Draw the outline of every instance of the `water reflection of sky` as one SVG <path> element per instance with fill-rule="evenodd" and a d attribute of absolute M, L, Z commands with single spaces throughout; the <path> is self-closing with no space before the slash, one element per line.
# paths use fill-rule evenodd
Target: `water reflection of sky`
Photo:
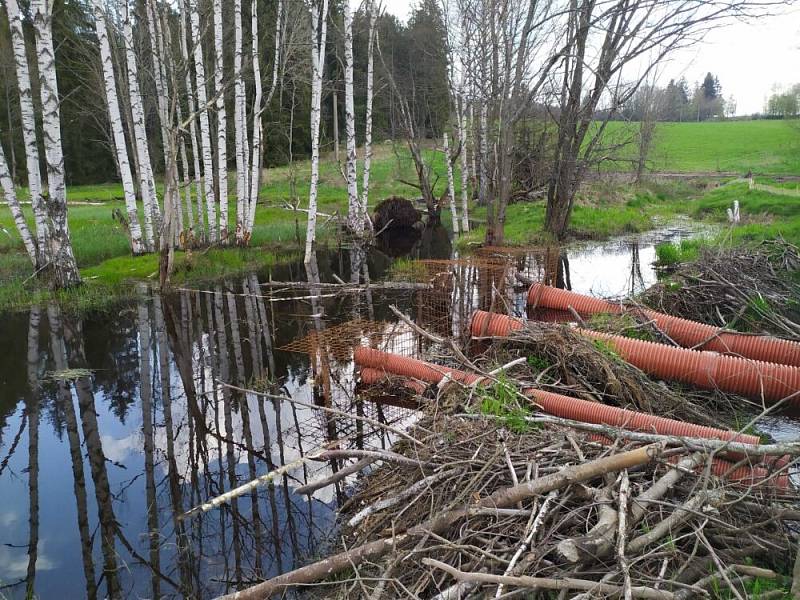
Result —
<path fill-rule="evenodd" d="M 169 583 L 190 579 L 202 598 L 230 589 L 227 581 L 286 571 L 320 549 L 332 530 L 333 508 L 341 498 L 341 488 L 327 487 L 310 498 L 293 491 L 301 484 L 331 472 L 330 463 L 314 463 L 296 469 L 273 487 L 260 487 L 255 499 L 261 522 L 260 533 L 253 527 L 254 507 L 249 493 L 238 500 L 235 515 L 231 506 L 212 511 L 187 525 L 191 573 L 182 572 L 174 515 L 176 499 L 183 512 L 232 486 L 250 479 L 251 464 L 260 475 L 317 447 L 331 435 L 331 421 L 318 411 L 282 402 L 263 401 L 253 394 L 237 394 L 212 384 L 215 377 L 246 385 L 272 378 L 271 390 L 311 404 L 320 400 L 307 356 L 277 349 L 316 328 L 310 315 L 322 312 L 328 324 L 359 317 L 393 322 L 388 303 L 431 323 L 431 306 L 420 307 L 409 292 L 377 294 L 369 307 L 362 295 L 325 299 L 318 307 L 304 300 L 258 303 L 239 295 L 260 288 L 251 277 L 216 285 L 206 293 L 184 294 L 169 301 L 179 318 L 175 333 L 166 334 L 160 303 L 148 298 L 113 315 L 95 315 L 80 322 L 63 315 L 72 332 L 65 344 L 72 353 L 80 347 L 86 361 L 70 359 L 70 365 L 93 369 L 90 387 L 102 454 L 112 496 L 109 504 L 120 529 L 114 558 L 122 597 L 149 597 L 158 578 L 161 594 L 180 595 Z M 70 397 L 77 420 L 87 514 L 79 514 L 64 404 L 51 380 L 40 390 L 38 439 L 39 536 L 35 586 L 36 596 L 79 598 L 87 593 L 78 518 L 88 519 L 95 582 L 101 580 L 103 560 L 98 498 L 89 461 L 99 450 L 88 445 L 84 427 L 87 422 L 74 385 Z M 29 426 L 25 408 L 34 394 L 27 387 L 25 351 L 11 352 L 0 365 L 0 461 L 10 456 L 0 478 L 0 586 L 24 580 L 28 571 L 29 503 Z M 582 245 L 565 251 L 573 290 L 605 296 L 618 296 L 654 282 L 654 243 L 687 237 L 688 231 L 677 227 L 640 239 Z M 474 287 L 452 291 L 458 305 L 449 314 L 445 331 L 460 332 L 474 307 L 486 308 L 485 284 L 478 275 Z M 350 411 L 355 374 L 351 362 L 338 366 L 331 394 L 336 405 Z M 17 314 L 4 317 L 0 339 L 8 347 L 27 348 L 28 315 Z M 42 311 L 37 374 L 55 370 L 52 341 L 64 333 L 50 331 L 46 311 Z M 206 427 L 217 434 L 199 435 L 177 355 L 189 357 L 189 372 Z M 333 273 L 349 278 L 348 259 L 334 253 L 320 263 L 321 279 L 331 281 Z M 153 469 L 148 476 L 143 393 L 151 407 Z M 391 340 L 397 350 L 419 345 L 408 331 Z M 302 272 L 296 265 L 271 273 L 275 280 L 292 280 Z M 391 261 L 372 255 L 369 270 L 376 279 Z M 353 424 L 335 420 L 333 436 L 354 436 Z M 391 408 L 380 417 L 402 422 L 410 418 L 408 411 Z M 148 520 L 155 513 L 158 525 L 157 545 L 151 547 Z M 11 598 L 25 597 L 25 583 L 0 591 Z M 524 309 L 524 292 L 520 289 L 506 299 L 518 309 Z M 367 446 L 390 443 L 384 436 L 358 440 Z M 152 559 L 155 555 L 163 578 L 153 577 Z M 168 369 L 162 378 L 160 359 L 163 351 Z M 369 415 L 378 416 L 372 403 L 363 403 Z M 219 437 L 235 440 L 233 449 Z M 253 453 L 241 448 L 250 443 Z"/>

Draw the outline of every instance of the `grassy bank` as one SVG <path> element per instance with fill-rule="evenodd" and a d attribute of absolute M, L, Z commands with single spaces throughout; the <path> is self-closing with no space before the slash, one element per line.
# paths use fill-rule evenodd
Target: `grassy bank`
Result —
<path fill-rule="evenodd" d="M 800 174 L 800 121 L 766 120 L 749 121 L 730 121 L 690 123 L 657 123 L 654 145 L 650 155 L 649 167 L 658 172 L 699 173 L 732 172 L 742 174 L 751 171 L 762 174 Z M 638 125 L 612 121 L 608 126 L 609 136 L 622 139 L 626 134 L 632 138 Z M 623 158 L 633 158 L 636 153 L 635 146 L 623 150 Z"/>

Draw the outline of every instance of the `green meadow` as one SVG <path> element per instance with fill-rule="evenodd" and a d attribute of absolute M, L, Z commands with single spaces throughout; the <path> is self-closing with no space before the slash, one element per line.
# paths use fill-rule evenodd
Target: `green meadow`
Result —
<path fill-rule="evenodd" d="M 658 178 L 636 187 L 619 178 L 602 178 L 586 182 L 576 202 L 570 231 L 573 238 L 597 238 L 644 231 L 679 214 L 718 224 L 726 223 L 726 209 L 737 199 L 740 203 L 744 222 L 726 234 L 730 240 L 744 243 L 779 236 L 800 244 L 800 198 L 749 189 L 745 181 L 733 179 L 722 185 L 711 176 L 718 172 L 744 173 L 750 170 L 757 174 L 756 182 L 796 190 L 800 184 L 795 181 L 778 181 L 774 177 L 800 173 L 800 121 L 730 121 L 709 123 L 665 123 L 657 126 L 651 166 L 656 171 L 699 174 L 696 179 L 663 181 Z M 157 256 L 132 257 L 121 225 L 112 218 L 112 211 L 125 208 L 119 183 L 69 187 L 68 192 L 70 228 L 77 260 L 87 285 L 58 295 L 69 304 L 81 308 L 106 304 L 108 298 L 130 293 L 129 282 L 157 280 Z M 306 213 L 292 210 L 292 206 L 306 207 L 310 164 L 302 160 L 289 167 L 266 169 L 251 247 L 177 253 L 175 284 L 197 283 L 275 264 L 288 258 L 299 258 L 304 240 Z M 0 208 L 0 309 L 26 305 L 50 297 L 30 279 L 30 265 L 6 207 Z M 378 143 L 371 167 L 370 208 L 389 195 L 419 196 L 418 190 L 402 182 L 416 180 L 413 166 L 402 144 Z M 531 244 L 549 241 L 543 232 L 545 202 L 541 200 L 509 205 L 505 241 L 510 244 Z M 329 156 L 320 163 L 319 211 L 328 215 L 342 215 L 347 211 L 346 188 L 339 165 Z M 484 233 L 485 208 L 473 206 L 471 216 L 479 224 L 470 234 L 461 236 L 456 243 L 464 250 L 479 244 Z M 447 180 L 443 154 L 429 148 L 426 156 L 431 163 L 437 196 L 443 193 Z M 335 243 L 338 239 L 334 226 L 321 216 L 318 241 Z M 629 136 L 631 124 L 612 123 L 609 135 Z M 450 227 L 450 215 L 446 209 L 442 215 L 443 225 Z M 231 230 L 233 226 L 235 200 L 230 199 Z M 456 194 L 460 197 L 460 176 L 456 170 Z"/>

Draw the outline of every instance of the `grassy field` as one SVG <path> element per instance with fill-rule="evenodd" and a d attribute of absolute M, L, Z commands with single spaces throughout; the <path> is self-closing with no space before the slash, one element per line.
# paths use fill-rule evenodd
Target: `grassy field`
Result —
<path fill-rule="evenodd" d="M 741 201 L 744 221 L 731 235 L 738 241 L 755 240 L 777 235 L 800 242 L 800 199 L 747 189 L 745 183 L 735 182 L 709 192 L 691 182 L 653 183 L 637 187 L 618 182 L 592 181 L 583 188 L 574 210 L 570 233 L 577 238 L 598 238 L 650 229 L 656 219 L 664 220 L 679 214 L 716 222 L 725 222 L 725 210 L 736 198 Z M 800 174 L 800 122 L 761 121 L 659 124 L 654 152 L 654 166 L 669 171 L 747 171 Z M 127 281 L 154 280 L 158 265 L 155 256 L 130 257 L 128 242 L 119 224 L 112 219 L 112 210 L 124 208 L 121 185 L 113 183 L 68 188 L 70 226 L 76 256 L 87 285 L 61 296 L 71 304 L 83 307 L 101 304 L 109 297 L 128 292 Z M 251 248 L 177 254 L 175 283 L 199 282 L 270 265 L 287 257 L 298 258 L 303 246 L 306 214 L 285 208 L 298 201 L 301 208 L 307 203 L 309 163 L 300 161 L 293 166 L 266 170 Z M 48 297 L 29 280 L 30 266 L 7 209 L 0 210 L 0 309 L 20 306 Z M 419 191 L 400 180 L 415 181 L 413 166 L 403 146 L 378 144 L 372 166 L 370 208 L 389 195 L 416 196 Z M 512 244 L 530 244 L 547 240 L 543 233 L 545 205 L 542 201 L 509 205 L 505 242 Z M 330 214 L 346 212 L 346 187 L 338 165 L 332 159 L 322 160 L 318 210 Z M 429 149 L 428 158 L 432 162 L 437 195 L 442 193 L 447 182 L 443 154 Z M 481 226 L 457 241 L 464 249 L 480 242 L 485 230 Z M 338 232 L 330 225 L 319 229 L 318 238 L 321 242 L 334 240 Z M 756 181 L 796 189 L 797 182 L 778 183 L 766 175 Z M 479 221 L 485 218 L 485 210 L 474 206 L 471 216 Z M 444 210 L 441 221 L 449 228 L 450 215 Z M 457 196 L 461 177 L 456 172 Z M 231 204 L 231 219 L 236 208 Z"/>
<path fill-rule="evenodd" d="M 660 123 L 656 125 L 655 141 L 650 156 L 650 168 L 659 172 L 700 173 L 730 172 L 744 174 L 751 170 L 757 174 L 789 174 L 800 175 L 800 121 L 764 120 L 736 121 L 673 123 Z M 623 138 L 632 129 L 630 124 L 614 122 L 609 124 L 609 135 Z M 636 151 L 632 146 L 623 153 L 630 158 L 634 156 Z"/>

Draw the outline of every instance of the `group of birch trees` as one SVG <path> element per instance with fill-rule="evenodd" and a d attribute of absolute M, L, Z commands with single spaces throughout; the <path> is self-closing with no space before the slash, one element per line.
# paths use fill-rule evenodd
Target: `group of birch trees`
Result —
<path fill-rule="evenodd" d="M 253 230 L 262 169 L 264 112 L 277 88 L 285 18 L 283 0 L 276 0 L 271 75 L 265 93 L 261 72 L 262 55 L 258 0 L 251 0 L 249 27 L 242 23 L 242 0 L 233 1 L 233 40 L 223 27 L 223 1 L 215 0 L 208 4 L 186 0 L 176 5 L 149 0 L 91 1 L 91 7 L 100 60 L 105 100 L 114 155 L 127 209 L 122 219 L 134 254 L 158 251 L 163 253 L 162 282 L 169 277 L 173 249 L 200 244 L 249 244 Z M 67 287 L 81 282 L 69 237 L 56 63 L 52 34 L 53 0 L 31 0 L 27 14 L 16 0 L 7 0 L 6 6 L 13 48 L 33 224 L 25 218 L 4 153 L 0 147 L 0 182 L 16 226 L 37 273 L 47 275 L 54 287 Z M 230 129 L 235 140 L 236 190 L 234 229 L 230 227 L 227 147 Z M 151 142 L 145 90 L 153 90 L 159 144 Z M 226 91 L 233 87 L 233 124 L 227 118 Z M 33 53 L 27 47 L 25 29 L 32 23 L 36 42 Z M 46 179 L 40 171 L 39 147 L 45 148 Z M 38 86 L 31 85 L 31 73 L 38 73 Z M 233 62 L 224 59 L 233 43 Z M 157 185 L 157 172 L 163 173 L 163 185 Z M 35 65 L 28 65 L 29 56 L 35 56 Z M 33 89 L 38 89 L 40 98 L 33 98 Z M 245 38 L 250 44 L 245 56 Z"/>

